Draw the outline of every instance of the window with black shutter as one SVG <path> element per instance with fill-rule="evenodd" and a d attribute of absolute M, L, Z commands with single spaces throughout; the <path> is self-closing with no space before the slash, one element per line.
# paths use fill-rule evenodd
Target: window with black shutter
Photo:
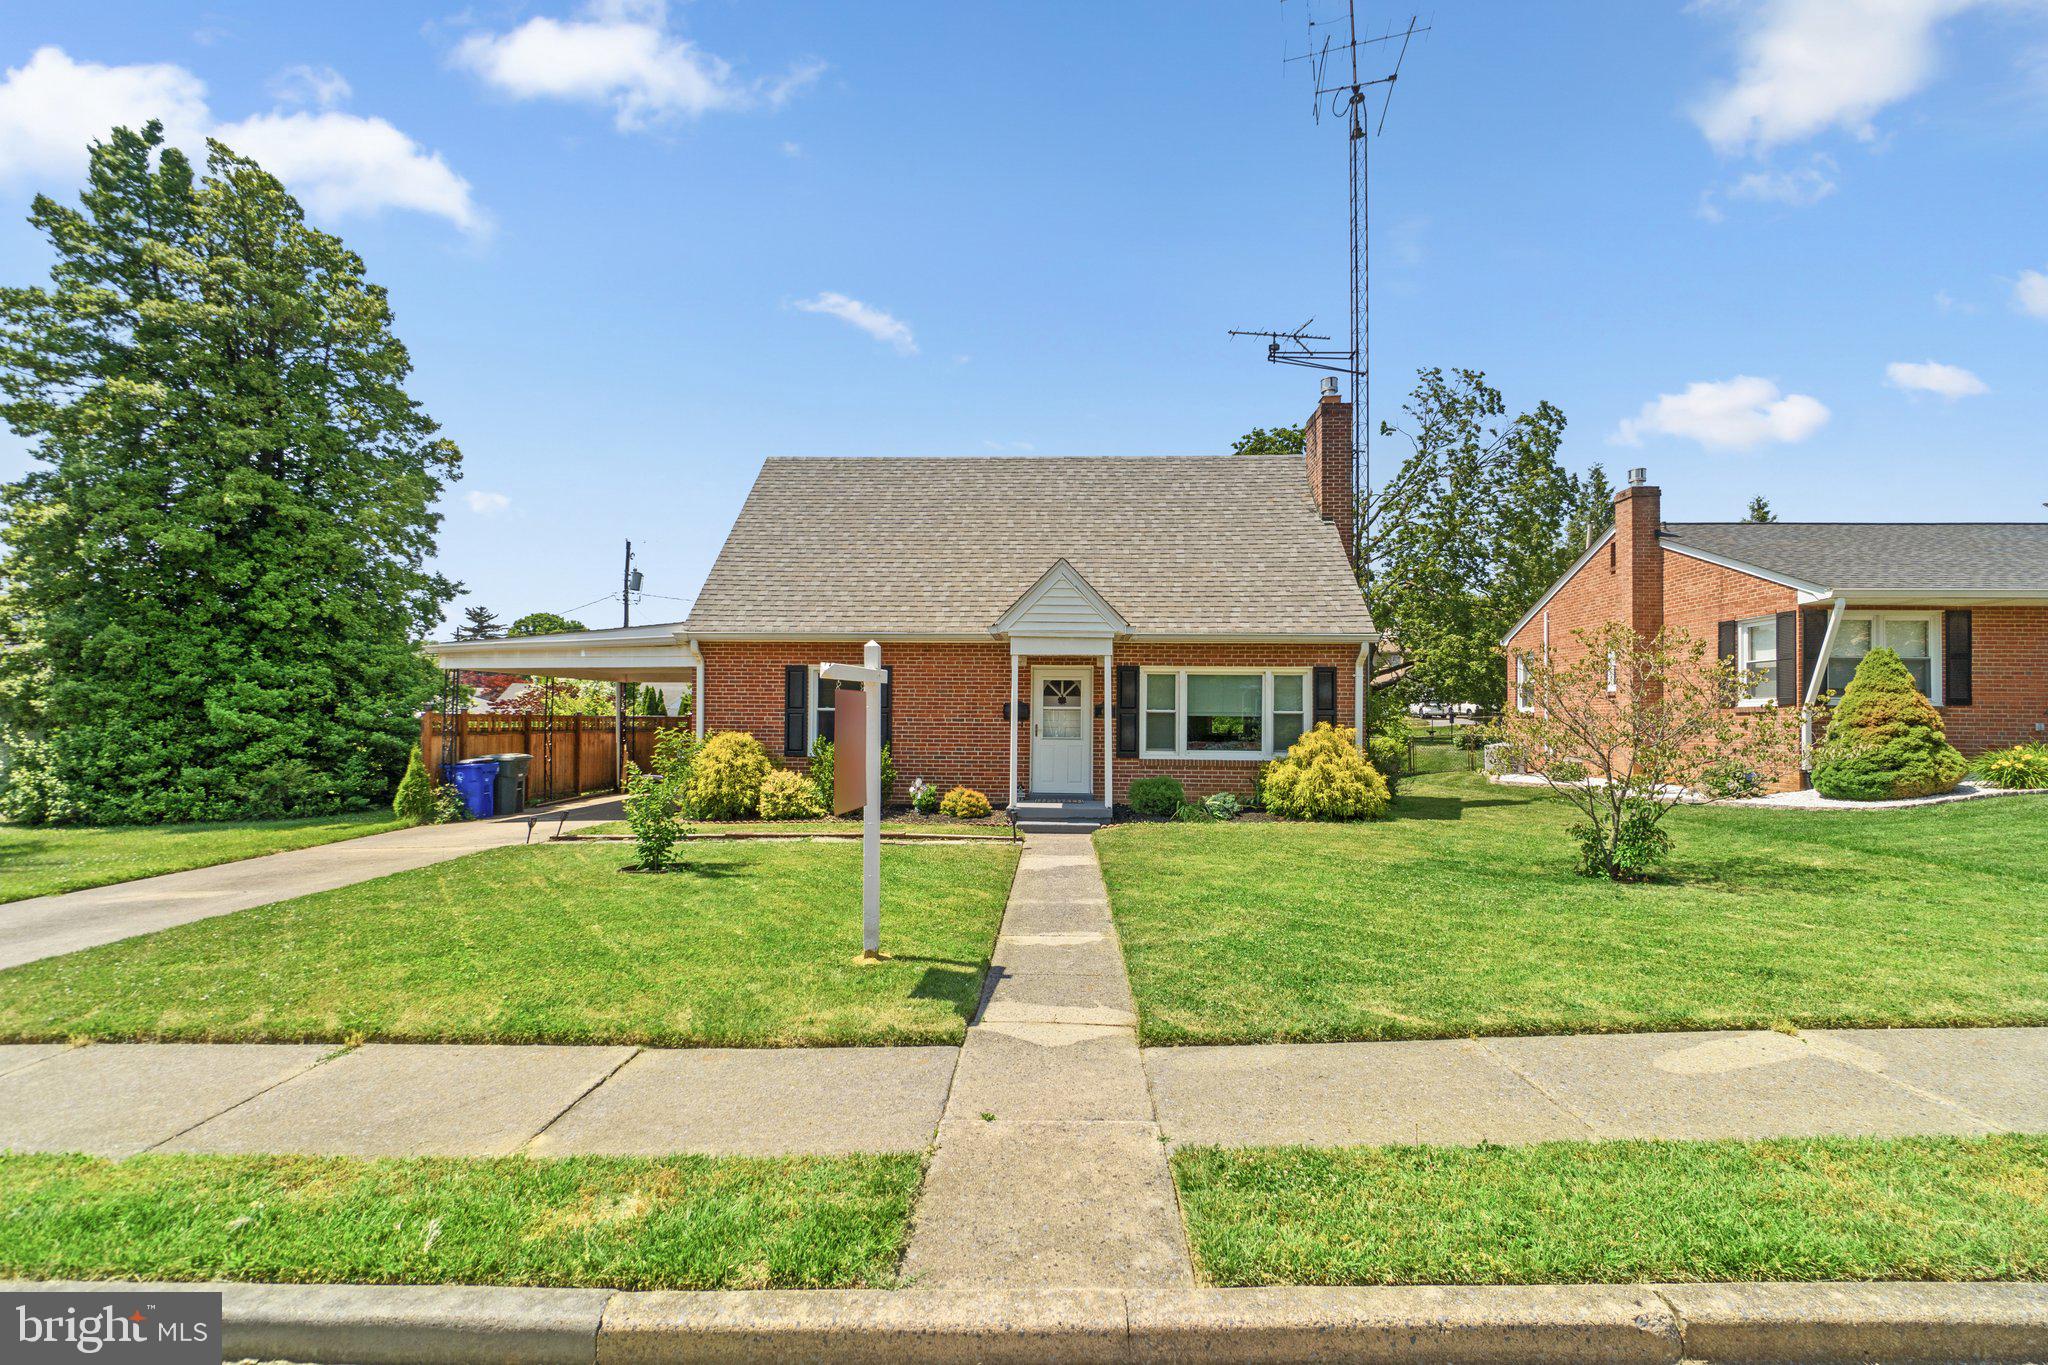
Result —
<path fill-rule="evenodd" d="M 890 679 L 881 684 L 881 742 L 885 747 L 893 743 L 893 692 L 898 670 L 892 667 L 888 670 Z"/>
<path fill-rule="evenodd" d="M 1945 611 L 1943 627 L 1945 645 L 1944 706 L 1966 706 L 1972 704 L 1973 634 L 1973 618 L 1970 609 Z"/>
<path fill-rule="evenodd" d="M 1824 608 L 1803 608 L 1799 614 L 1799 655 L 1801 662 L 1799 674 L 1800 696 L 1803 700 L 1812 682 L 1819 660 L 1820 650 L 1825 637 L 1829 611 Z"/>
<path fill-rule="evenodd" d="M 808 753 L 808 704 L 809 700 L 808 669 L 804 664 L 792 664 L 785 667 L 785 697 L 784 716 L 785 720 L 784 755 L 789 756 L 802 756 Z"/>
<path fill-rule="evenodd" d="M 1313 671 L 1313 708 L 1315 724 L 1335 724 L 1337 720 L 1337 670 L 1333 667 L 1316 667 Z"/>
<path fill-rule="evenodd" d="M 1118 665 L 1115 669 L 1115 696 L 1114 711 L 1117 755 L 1127 757 L 1138 755 L 1141 713 L 1139 701 L 1140 669 L 1133 665 Z"/>
<path fill-rule="evenodd" d="M 1738 667 L 1737 642 L 1738 621 L 1726 620 L 1718 623 L 1717 655 L 1722 665 L 1732 670 Z M 1737 681 L 1731 677 L 1723 690 L 1723 705 L 1732 706 L 1738 704 L 1740 688 Z"/>
<path fill-rule="evenodd" d="M 1777 613 L 1775 627 L 1777 643 L 1776 647 L 1778 661 L 1775 673 L 1775 700 L 1779 706 L 1788 708 L 1798 704 L 1799 673 L 1790 665 L 1798 622 L 1798 613 L 1794 611 Z"/>

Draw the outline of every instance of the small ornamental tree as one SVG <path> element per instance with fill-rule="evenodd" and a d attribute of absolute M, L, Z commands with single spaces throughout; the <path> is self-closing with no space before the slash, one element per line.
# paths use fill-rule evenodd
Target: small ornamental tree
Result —
<path fill-rule="evenodd" d="M 683 836 L 678 810 L 677 796 L 672 782 L 628 763 L 624 807 L 628 825 L 635 842 L 637 864 L 643 871 L 660 872 L 668 866 L 671 852 Z"/>
<path fill-rule="evenodd" d="M 1581 872 L 1622 881 L 1643 881 L 1670 846 L 1660 822 L 1672 806 L 1693 796 L 1715 796 L 1716 775 L 1734 767 L 1764 775 L 1798 762 L 1800 712 L 1769 706 L 1739 709 L 1730 703 L 1750 679 L 1683 630 L 1666 630 L 1647 640 L 1619 622 L 1577 633 L 1565 659 L 1526 655 L 1526 707 L 1509 710 L 1499 727 L 1516 765 L 1545 779 L 1553 793 L 1584 817 L 1571 831 L 1581 845 Z"/>
<path fill-rule="evenodd" d="M 416 743 L 411 748 L 408 762 L 393 799 L 393 811 L 398 818 L 413 826 L 432 822 L 434 817 L 434 796 L 432 784 L 426 770 L 420 745 Z"/>
<path fill-rule="evenodd" d="M 1919 693 L 1908 670 L 1892 650 L 1877 647 L 1864 656 L 1828 723 L 1826 738 L 1816 751 L 1812 782 L 1820 795 L 1843 800 L 1911 799 L 1953 789 L 1965 774 L 1967 762 L 1946 740 L 1943 719 L 1929 701 Z"/>

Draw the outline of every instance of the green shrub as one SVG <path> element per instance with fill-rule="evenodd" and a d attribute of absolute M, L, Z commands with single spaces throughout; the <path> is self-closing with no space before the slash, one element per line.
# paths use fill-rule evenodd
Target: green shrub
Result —
<path fill-rule="evenodd" d="M 1710 766 L 1703 775 L 1702 788 L 1712 798 L 1727 800 L 1753 797 L 1762 794 L 1765 784 L 1762 775 L 1740 763 L 1724 761 Z"/>
<path fill-rule="evenodd" d="M 758 810 L 762 785 L 773 765 L 758 740 L 746 731 L 726 731 L 707 736 L 691 763 L 687 794 L 688 807 L 693 817 L 708 820 L 732 820 L 750 818 Z"/>
<path fill-rule="evenodd" d="M 1186 800 L 1184 785 L 1172 777 L 1156 776 L 1135 780 L 1129 785 L 1128 800 L 1131 808 L 1139 814 L 1152 815 L 1173 815 Z"/>
<path fill-rule="evenodd" d="M 2048 788 L 2048 744 L 2032 743 L 1986 753 L 1978 759 L 1977 768 L 1987 782 L 2000 787 L 2018 789 Z"/>
<path fill-rule="evenodd" d="M 1545 771 L 1545 776 L 1554 783 L 1565 785 L 1575 785 L 1585 782 L 1588 770 L 1584 764 L 1576 760 L 1565 759 L 1551 762 Z"/>
<path fill-rule="evenodd" d="M 936 787 L 919 778 L 911 783 L 910 796 L 912 808 L 920 814 L 929 815 L 939 811 L 943 796 Z"/>
<path fill-rule="evenodd" d="M 392 807 L 395 816 L 410 825 L 420 825 L 432 822 L 434 818 L 434 798 L 433 785 L 426 770 L 420 745 L 416 742 L 411 748 L 406 768 L 394 795 Z"/>
<path fill-rule="evenodd" d="M 815 792 L 818 803 L 823 810 L 830 811 L 834 804 L 835 764 L 835 745 L 822 737 L 814 739 L 809 756 L 809 778 Z"/>
<path fill-rule="evenodd" d="M 1367 741 L 1367 759 L 1386 782 L 1390 795 L 1398 791 L 1398 778 L 1406 772 L 1408 746 L 1404 741 L 1389 735 L 1371 735 Z"/>
<path fill-rule="evenodd" d="M 1647 798 L 1631 798 L 1619 816 L 1619 832 L 1611 856 L 1600 828 L 1587 822 L 1572 826 L 1570 832 L 1580 843 L 1580 874 L 1627 882 L 1642 881 L 1669 852 L 1671 840 L 1659 823 L 1663 809 Z"/>
<path fill-rule="evenodd" d="M 1305 820 L 1353 820 L 1383 816 L 1391 798 L 1385 781 L 1357 749 L 1354 730 L 1324 722 L 1295 742 L 1285 758 L 1267 765 L 1261 776 L 1261 794 L 1265 808 L 1281 818 Z"/>
<path fill-rule="evenodd" d="M 991 814 L 992 807 L 987 797 L 977 790 L 963 786 L 957 786 L 945 794 L 940 803 L 939 808 L 942 814 L 960 819 L 981 819 Z"/>
<path fill-rule="evenodd" d="M 1205 804 L 1191 801 L 1183 801 L 1175 810 L 1171 817 L 1174 821 L 1192 823 L 1213 822 L 1216 818 Z"/>
<path fill-rule="evenodd" d="M 470 818 L 468 811 L 459 793 L 452 783 L 440 783 L 433 788 L 432 823 L 439 824 L 462 822 Z"/>
<path fill-rule="evenodd" d="M 1226 792 L 1211 794 L 1203 803 L 1212 816 L 1220 820 L 1232 820 L 1241 813 L 1242 804 L 1236 795 Z"/>
<path fill-rule="evenodd" d="M 637 865 L 645 871 L 660 872 L 668 865 L 669 854 L 682 837 L 682 828 L 675 788 L 672 781 L 652 772 L 644 772 L 630 762 L 627 767 L 626 791 L 624 806 L 627 824 L 634 838 Z"/>
<path fill-rule="evenodd" d="M 1916 690 L 1910 674 L 1894 652 L 1879 647 L 1865 655 L 1829 722 L 1826 738 L 1816 749 L 1812 785 L 1824 797 L 1846 800 L 1879 800 L 1918 797 L 1952 790 L 1968 768 L 1960 754 L 1947 743 L 1940 713 Z"/>
<path fill-rule="evenodd" d="M 758 805 L 758 813 L 762 819 L 770 821 L 812 819 L 824 816 L 829 808 L 819 798 L 813 782 L 791 770 L 777 769 L 767 774 L 762 783 Z"/>

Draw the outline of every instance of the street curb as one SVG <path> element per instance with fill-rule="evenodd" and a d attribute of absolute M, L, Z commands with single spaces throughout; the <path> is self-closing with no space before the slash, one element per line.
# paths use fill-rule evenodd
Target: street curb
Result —
<path fill-rule="evenodd" d="M 1103 1359 L 1241 1361 L 1593 1361 L 1626 1362 L 2036 1361 L 2048 1359 L 2048 1284 L 1766 1283 L 1677 1285 L 956 1291 L 904 1290 L 660 1292 L 437 1286 L 122 1283 L 122 1289 L 221 1291 L 226 1356 L 354 1365 L 497 1365 L 517 1361 L 589 1365 L 786 1358 L 840 1362 L 1057 1362 Z M 110 1282 L 0 1282 L 4 1291 L 105 1289 Z"/>

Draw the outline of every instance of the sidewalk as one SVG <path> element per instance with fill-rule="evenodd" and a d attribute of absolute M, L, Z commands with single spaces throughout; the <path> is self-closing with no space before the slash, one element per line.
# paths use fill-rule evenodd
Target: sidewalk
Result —
<path fill-rule="evenodd" d="M 619 819 L 619 797 L 599 796 L 523 814 L 473 822 L 415 827 L 100 887 L 17 901 L 0 910 L 0 970 L 202 919 L 327 890 L 442 862 L 490 847 L 527 842 L 545 840 L 565 819 L 569 826 Z"/>

